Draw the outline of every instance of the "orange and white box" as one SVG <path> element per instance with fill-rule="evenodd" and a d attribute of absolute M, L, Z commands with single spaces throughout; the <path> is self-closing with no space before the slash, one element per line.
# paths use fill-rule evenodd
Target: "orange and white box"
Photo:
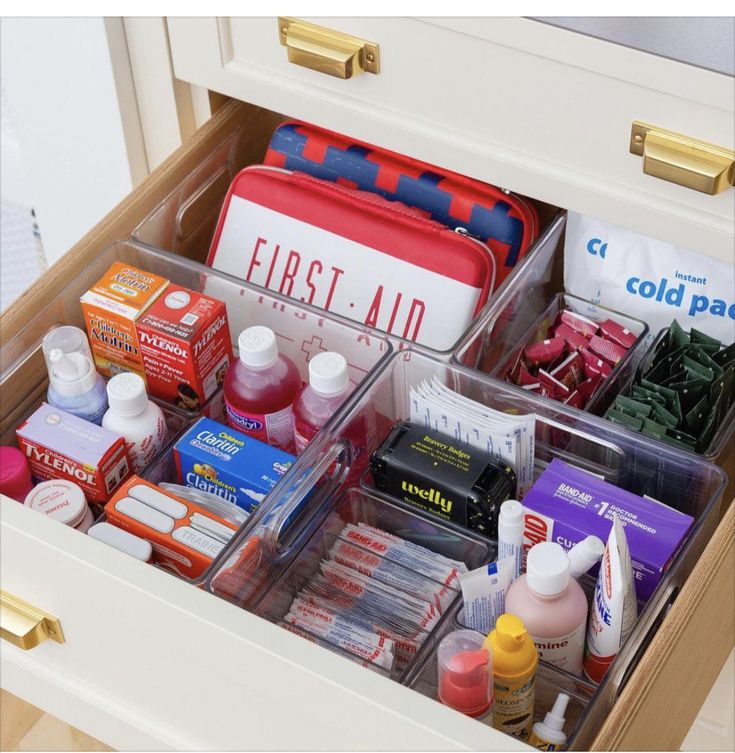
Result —
<path fill-rule="evenodd" d="M 169 280 L 117 261 L 107 271 L 80 299 L 92 351 L 98 371 L 108 378 L 122 372 L 135 372 L 145 379 L 145 372 L 135 322 L 156 300 L 169 284 Z"/>
<path fill-rule="evenodd" d="M 199 505 L 162 489 L 134 474 L 121 486 L 105 507 L 107 522 L 150 542 L 153 550 L 153 561 L 165 565 L 179 574 L 192 579 L 201 575 L 236 533 L 237 527 Z"/>

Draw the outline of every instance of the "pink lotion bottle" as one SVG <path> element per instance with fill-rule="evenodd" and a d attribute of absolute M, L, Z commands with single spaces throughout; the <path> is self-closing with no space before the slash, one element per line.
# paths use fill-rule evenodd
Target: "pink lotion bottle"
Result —
<path fill-rule="evenodd" d="M 582 675 L 583 655 L 588 609 L 587 599 L 581 587 L 570 575 L 570 565 L 568 557 L 560 545 L 552 542 L 542 542 L 532 547 L 528 552 L 526 574 L 513 582 L 506 596 L 505 611 L 521 618 L 538 650 L 539 658 L 546 662 L 564 669 L 578 676 Z"/>

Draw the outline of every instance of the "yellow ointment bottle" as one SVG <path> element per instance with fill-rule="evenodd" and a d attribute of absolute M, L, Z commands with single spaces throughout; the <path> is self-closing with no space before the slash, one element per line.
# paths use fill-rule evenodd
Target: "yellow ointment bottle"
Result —
<path fill-rule="evenodd" d="M 503 614 L 498 619 L 494 630 L 487 636 L 485 644 L 492 649 L 493 660 L 494 700 L 494 717 L 493 722 L 495 728 L 524 740 L 528 739 L 534 720 L 533 716 L 536 672 L 538 661 L 538 653 L 531 637 L 525 628 L 520 618 L 511 614 Z"/>

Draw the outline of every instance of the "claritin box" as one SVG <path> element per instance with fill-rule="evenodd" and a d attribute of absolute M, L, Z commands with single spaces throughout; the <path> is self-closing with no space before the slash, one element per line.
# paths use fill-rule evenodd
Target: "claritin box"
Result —
<path fill-rule="evenodd" d="M 205 417 L 196 422 L 174 446 L 174 458 L 180 483 L 212 493 L 250 512 L 262 501 L 293 463 L 294 456 L 264 443 Z"/>

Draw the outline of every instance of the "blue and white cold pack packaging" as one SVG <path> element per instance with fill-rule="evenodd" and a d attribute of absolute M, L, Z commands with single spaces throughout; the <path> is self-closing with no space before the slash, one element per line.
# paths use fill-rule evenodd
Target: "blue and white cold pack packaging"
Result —
<path fill-rule="evenodd" d="M 196 422 L 177 442 L 173 451 L 179 482 L 187 486 L 210 492 L 250 512 L 261 502 L 295 461 L 294 456 L 204 416 Z"/>

